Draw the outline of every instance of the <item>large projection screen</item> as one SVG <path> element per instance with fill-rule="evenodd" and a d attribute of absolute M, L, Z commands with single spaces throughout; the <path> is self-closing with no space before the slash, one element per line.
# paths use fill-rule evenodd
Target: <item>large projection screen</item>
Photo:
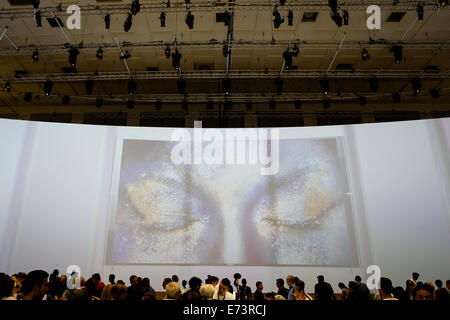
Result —
<path fill-rule="evenodd" d="M 424 280 L 448 279 L 450 267 L 449 153 L 450 145 L 450 118 L 442 119 L 359 125 L 279 129 L 279 170 L 275 175 L 260 175 L 259 165 L 248 164 L 200 165 L 175 165 L 170 160 L 172 128 L 111 127 L 9 120 L 0 120 L 0 243 L 0 271 L 10 273 L 40 269 L 65 271 L 69 265 L 79 265 L 85 277 L 99 271 L 103 277 L 115 272 L 117 279 L 127 280 L 131 273 L 149 277 L 156 290 L 161 290 L 160 284 L 163 278 L 177 273 L 183 280 L 195 275 L 204 279 L 209 274 L 230 278 L 238 271 L 252 284 L 263 280 L 265 289 L 275 290 L 275 279 L 292 273 L 305 280 L 307 290 L 312 290 L 317 274 L 322 274 L 336 289 L 338 281 L 351 281 L 357 273 L 365 278 L 366 266 L 375 264 L 398 285 L 403 285 L 413 271 L 418 271 Z M 225 136 L 228 129 L 220 129 Z"/>

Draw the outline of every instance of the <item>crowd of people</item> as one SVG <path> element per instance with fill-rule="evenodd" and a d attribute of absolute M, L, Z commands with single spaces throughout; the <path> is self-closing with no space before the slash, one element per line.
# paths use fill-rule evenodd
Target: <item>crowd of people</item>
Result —
<path fill-rule="evenodd" d="M 450 280 L 447 280 L 444 288 L 442 280 L 437 280 L 433 283 L 419 281 L 419 273 L 413 272 L 411 279 L 407 279 L 405 288 L 400 286 L 394 287 L 391 280 L 385 277 L 381 277 L 379 283 L 379 289 L 371 293 L 369 289 L 359 276 L 355 277 L 354 281 L 350 281 L 347 286 L 341 282 L 337 285 L 342 291 L 336 295 L 330 284 L 326 282 L 323 275 L 317 276 L 317 282 L 314 287 L 314 293 L 305 293 L 305 282 L 296 276 L 288 275 L 285 282 L 282 278 L 276 279 L 277 292 L 263 292 L 264 288 L 262 281 L 257 281 L 255 291 L 252 291 L 245 278 L 243 280 L 240 274 L 235 273 L 233 285 L 227 277 L 220 280 L 217 276 L 208 275 L 204 282 L 199 277 L 193 277 L 188 281 L 184 280 L 180 283 L 177 275 L 165 278 L 162 283 L 164 291 L 160 295 L 152 288 L 149 278 L 142 278 L 135 275 L 130 275 L 128 287 L 123 280 L 116 281 L 114 273 L 109 275 L 108 284 L 102 282 L 100 274 L 95 273 L 87 281 L 82 277 L 74 277 L 68 286 L 68 279 L 66 275 L 59 276 L 58 270 L 54 270 L 50 275 L 44 270 L 35 270 L 26 274 L 22 272 L 11 276 L 0 272 L 0 300 L 64 300 L 79 301 L 102 300 L 122 300 L 133 301 L 162 299 L 167 300 L 184 300 L 188 301 L 213 300 L 317 300 L 321 301 L 342 300 L 360 302 L 372 300 L 427 300 L 450 301 Z"/>

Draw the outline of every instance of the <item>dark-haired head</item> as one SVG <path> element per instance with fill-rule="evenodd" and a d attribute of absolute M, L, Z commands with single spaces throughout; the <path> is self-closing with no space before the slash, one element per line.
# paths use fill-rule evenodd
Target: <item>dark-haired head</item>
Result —
<path fill-rule="evenodd" d="M 319 282 L 324 282 L 324 276 L 323 275 L 319 275 L 317 278 Z"/>
<path fill-rule="evenodd" d="M 361 278 L 358 274 L 356 277 L 355 275 L 355 281 L 357 282 L 361 282 L 362 279 Z"/>

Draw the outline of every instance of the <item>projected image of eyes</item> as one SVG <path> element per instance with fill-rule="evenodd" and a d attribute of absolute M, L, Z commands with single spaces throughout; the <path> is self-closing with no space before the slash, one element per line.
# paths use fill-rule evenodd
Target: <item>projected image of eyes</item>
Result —
<path fill-rule="evenodd" d="M 121 160 L 117 207 L 111 227 L 111 237 L 109 243 L 110 263 L 191 264 L 297 265 L 324 265 L 347 266 L 354 265 L 355 243 L 346 167 L 341 138 L 280 140 L 280 167 L 277 174 L 270 176 L 261 176 L 259 165 L 239 165 L 235 164 L 213 165 L 174 165 L 169 157 L 173 142 L 136 140 L 124 140 Z"/>

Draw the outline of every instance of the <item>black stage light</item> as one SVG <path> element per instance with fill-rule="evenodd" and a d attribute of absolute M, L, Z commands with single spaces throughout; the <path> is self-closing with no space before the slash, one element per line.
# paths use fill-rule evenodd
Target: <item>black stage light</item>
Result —
<path fill-rule="evenodd" d="M 438 89 L 434 88 L 430 90 L 430 94 L 433 99 L 438 99 L 440 98 L 440 94 Z"/>
<path fill-rule="evenodd" d="M 186 92 L 186 83 L 185 79 L 178 79 L 177 82 L 177 89 L 180 94 L 185 94 Z"/>
<path fill-rule="evenodd" d="M 370 55 L 367 49 L 365 48 L 363 48 L 361 52 L 363 62 L 364 61 L 370 60 Z"/>
<path fill-rule="evenodd" d="M 226 57 L 228 56 L 228 46 L 226 42 L 225 41 L 222 49 L 223 56 Z"/>
<path fill-rule="evenodd" d="M 129 99 L 127 103 L 127 107 L 130 111 L 131 110 L 134 108 L 135 101 L 131 99 Z"/>
<path fill-rule="evenodd" d="M 41 11 L 39 10 L 35 12 L 35 18 L 37 27 L 42 27 L 42 20 Z"/>
<path fill-rule="evenodd" d="M 251 110 L 252 108 L 252 102 L 251 101 L 247 101 L 246 104 L 246 110 Z"/>
<path fill-rule="evenodd" d="M 392 96 L 393 102 L 397 103 L 400 102 L 400 94 L 397 92 L 393 93 Z"/>
<path fill-rule="evenodd" d="M 96 107 L 101 108 L 103 105 L 103 99 L 99 97 L 96 99 Z"/>
<path fill-rule="evenodd" d="M 448 5 L 448 0 L 439 0 L 439 3 L 441 7 L 443 7 L 447 5 Z"/>
<path fill-rule="evenodd" d="M 104 19 L 105 25 L 105 29 L 110 29 L 110 25 L 111 19 L 110 20 L 110 15 L 109 13 L 105 15 Z"/>
<path fill-rule="evenodd" d="M 342 26 L 343 20 L 339 13 L 339 11 L 338 13 L 337 11 L 333 13 L 331 17 L 334 22 L 335 22 L 338 27 L 341 27 Z"/>
<path fill-rule="evenodd" d="M 190 0 L 185 0 L 185 3 L 188 4 L 190 3 Z"/>
<path fill-rule="evenodd" d="M 283 6 L 285 5 L 286 1 L 287 0 L 279 0 L 280 5 Z"/>
<path fill-rule="evenodd" d="M 156 111 L 157 110 L 161 110 L 162 108 L 162 102 L 159 100 L 157 100 L 155 104 Z"/>
<path fill-rule="evenodd" d="M 283 80 L 278 78 L 275 82 L 277 94 L 280 95 L 282 94 L 283 89 L 283 85 L 284 81 Z"/>
<path fill-rule="evenodd" d="M 140 12 L 140 4 L 139 0 L 133 0 L 131 6 L 131 12 L 134 16 L 135 15 Z"/>
<path fill-rule="evenodd" d="M 33 8 L 35 9 L 39 8 L 40 2 L 40 0 L 32 0 Z"/>
<path fill-rule="evenodd" d="M 208 101 L 207 104 L 206 109 L 208 110 L 212 110 L 214 106 L 214 102 L 212 101 Z"/>
<path fill-rule="evenodd" d="M 91 95 L 93 91 L 94 86 L 94 82 L 91 80 L 86 80 L 85 83 L 85 90 L 87 95 Z"/>
<path fill-rule="evenodd" d="M 291 11 L 289 11 L 287 16 L 288 20 L 288 25 L 291 26 L 293 25 L 293 12 Z"/>
<path fill-rule="evenodd" d="M 343 15 L 343 21 L 344 25 L 349 25 L 349 14 L 347 10 L 344 10 Z"/>
<path fill-rule="evenodd" d="M 230 94 L 231 90 L 231 79 L 227 78 L 225 79 L 223 79 L 223 89 L 225 94 L 228 95 Z"/>
<path fill-rule="evenodd" d="M 39 60 L 39 52 L 37 48 L 36 48 L 32 54 L 32 60 L 37 63 Z"/>
<path fill-rule="evenodd" d="M 321 89 L 325 95 L 327 95 L 329 91 L 329 80 L 327 79 L 323 79 L 321 80 L 320 81 L 320 85 Z"/>
<path fill-rule="evenodd" d="M 24 95 L 24 101 L 28 103 L 32 100 L 32 93 L 30 92 L 26 92 Z"/>
<path fill-rule="evenodd" d="M 299 49 L 296 43 L 293 45 L 292 52 L 293 56 L 296 57 L 297 57 L 299 53 Z"/>
<path fill-rule="evenodd" d="M 416 95 L 421 91 L 422 87 L 421 79 L 418 77 L 413 77 L 415 78 L 411 79 L 411 83 L 414 91 L 415 96 Z"/>
<path fill-rule="evenodd" d="M 329 0 L 328 3 L 329 6 L 333 12 L 336 12 L 337 10 L 337 0 Z"/>
<path fill-rule="evenodd" d="M 425 19 L 424 18 L 424 9 L 423 5 L 419 2 L 417 6 L 418 19 L 421 20 Z"/>
<path fill-rule="evenodd" d="M 327 109 L 330 107 L 330 99 L 324 99 L 323 102 L 323 107 Z"/>
<path fill-rule="evenodd" d="M 3 89 L 4 92 L 10 92 L 11 90 L 11 85 L 9 81 L 7 82 L 6 83 Z"/>
<path fill-rule="evenodd" d="M 131 55 L 127 49 L 125 52 L 125 54 L 120 56 L 120 60 L 124 60 L 125 58 L 125 60 L 131 58 Z"/>
<path fill-rule="evenodd" d="M 69 63 L 73 66 L 75 66 L 77 61 L 77 57 L 79 54 L 78 48 L 72 47 L 71 48 L 69 51 Z"/>
<path fill-rule="evenodd" d="M 47 80 L 44 84 L 44 88 L 43 90 L 45 95 L 48 96 L 50 95 L 53 87 L 53 84 L 51 80 Z"/>
<path fill-rule="evenodd" d="M 187 25 L 190 28 L 188 29 L 193 29 L 194 25 L 194 14 L 193 16 L 189 10 L 188 13 L 186 16 L 185 21 Z"/>
<path fill-rule="evenodd" d="M 169 46 L 168 44 L 164 51 L 165 56 L 168 60 L 169 59 L 171 55 L 171 51 Z"/>
<path fill-rule="evenodd" d="M 284 19 L 282 19 L 280 14 L 276 8 L 273 12 L 274 20 L 273 19 L 274 25 L 274 26 L 277 30 L 279 28 L 282 23 L 284 23 Z"/>
<path fill-rule="evenodd" d="M 131 29 L 132 25 L 132 15 L 133 14 L 129 13 L 127 18 L 124 23 L 124 31 L 127 32 Z"/>
<path fill-rule="evenodd" d="M 275 110 L 276 108 L 276 102 L 273 100 L 272 99 L 269 103 L 269 107 L 271 110 Z"/>
<path fill-rule="evenodd" d="M 379 83 L 378 78 L 376 77 L 371 77 L 368 79 L 369 85 L 370 87 L 373 92 L 377 92 L 378 91 Z"/>
<path fill-rule="evenodd" d="M 172 64 L 174 68 L 178 70 L 180 68 L 180 64 L 181 58 L 182 57 L 181 52 L 180 54 L 176 48 L 175 53 L 172 53 Z"/>
<path fill-rule="evenodd" d="M 166 7 L 168 8 L 172 7 L 171 6 L 170 0 L 168 0 L 166 4 Z"/>
<path fill-rule="evenodd" d="M 137 89 L 137 82 L 133 80 L 129 80 L 128 85 L 128 93 L 131 97 L 132 96 L 136 93 Z"/>
<path fill-rule="evenodd" d="M 296 100 L 294 103 L 295 110 L 296 109 L 301 109 L 302 107 L 302 102 L 300 100 Z"/>
<path fill-rule="evenodd" d="M 70 97 L 65 95 L 62 97 L 62 104 L 64 105 L 68 105 L 70 102 Z"/>
<path fill-rule="evenodd" d="M 393 46 L 390 51 L 394 53 L 394 60 L 397 64 L 401 62 L 403 57 L 402 50 L 402 46 Z"/>
<path fill-rule="evenodd" d="M 224 24 L 225 26 L 229 26 L 231 18 L 231 17 L 228 11 L 225 11 L 223 15 Z"/>
<path fill-rule="evenodd" d="M 224 104 L 224 110 L 226 111 L 230 111 L 232 108 L 232 101 L 225 101 Z"/>
<path fill-rule="evenodd" d="M 160 25 L 161 27 L 165 27 L 166 26 L 165 24 L 166 20 L 166 16 L 165 12 L 161 12 L 160 17 Z"/>
<path fill-rule="evenodd" d="M 96 56 L 98 60 L 102 60 L 103 58 L 103 52 L 102 48 L 99 48 L 97 51 Z"/>
<path fill-rule="evenodd" d="M 358 99 L 359 103 L 361 106 L 365 106 L 367 103 L 367 101 L 365 97 L 364 96 L 360 96 Z"/>
<path fill-rule="evenodd" d="M 188 110 L 188 103 L 186 99 L 183 99 L 182 104 L 182 109 L 184 110 Z"/>
<path fill-rule="evenodd" d="M 289 69 L 292 67 L 292 59 L 293 53 L 287 50 L 284 52 L 283 53 L 283 57 L 285 62 L 285 66 L 288 70 Z"/>

